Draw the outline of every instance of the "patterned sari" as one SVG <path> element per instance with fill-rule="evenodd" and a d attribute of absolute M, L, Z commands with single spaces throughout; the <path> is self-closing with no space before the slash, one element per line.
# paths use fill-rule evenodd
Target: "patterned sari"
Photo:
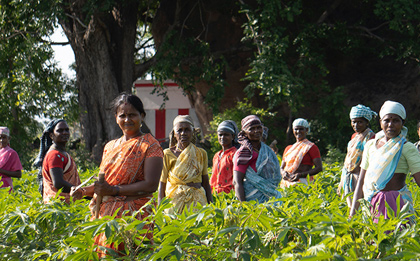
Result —
<path fill-rule="evenodd" d="M 257 173 L 252 167 L 248 167 L 245 174 L 244 185 L 244 189 L 245 197 L 246 201 L 256 200 L 260 203 L 267 201 L 272 197 L 278 198 L 282 197 L 281 193 L 277 191 L 277 187 L 281 180 L 280 165 L 277 157 L 270 147 L 262 142 L 261 145 L 256 164 Z"/>
<path fill-rule="evenodd" d="M 349 141 L 347 151 L 348 151 L 345 160 L 344 165 L 342 170 L 341 181 L 343 185 L 344 192 L 344 196 L 348 194 L 353 191 L 353 182 L 352 175 L 351 171 L 352 171 L 360 165 L 363 153 L 364 146 L 368 140 L 369 140 L 376 134 L 368 127 L 363 133 L 359 133 L 354 136 L 354 138 Z"/>
<path fill-rule="evenodd" d="M 171 166 L 163 166 L 167 167 L 166 171 L 168 171 L 168 180 L 165 193 L 167 197 L 172 199 L 173 209 L 169 210 L 179 213 L 183 211 L 185 207 L 189 207 L 191 205 L 196 206 L 199 202 L 203 207 L 207 202 L 206 193 L 203 187 L 197 188 L 186 185 L 189 183 L 196 183 L 197 177 L 201 177 L 206 166 L 204 165 L 207 160 L 203 158 L 208 156 L 206 153 L 190 143 L 188 147 L 183 150 L 176 160 L 175 164 Z M 170 149 L 168 153 L 172 153 Z"/>
<path fill-rule="evenodd" d="M 157 157 L 163 157 L 162 149 L 159 144 L 153 136 L 149 134 L 145 134 L 122 143 L 122 138 L 108 142 L 105 146 L 102 161 L 100 167 L 100 171 L 105 173 L 105 181 L 111 185 L 126 185 L 138 182 L 144 180 L 144 162 L 146 158 Z M 129 214 L 140 209 L 144 212 L 136 218 L 141 220 L 148 216 L 152 211 L 142 207 L 154 196 L 150 194 L 137 199 L 126 201 L 127 196 L 104 196 L 100 208 L 99 213 L 99 217 L 112 216 L 118 208 L 118 213 L 115 217 L 119 218 L 125 210 L 129 210 Z M 94 239 L 96 244 L 116 249 L 113 244 L 109 245 L 105 244 L 106 239 L 105 235 L 101 234 Z M 94 214 L 96 203 L 96 193 L 89 206 L 92 214 L 92 219 L 94 219 Z M 150 239 L 152 236 L 153 226 L 148 226 L 144 228 L 151 230 L 146 236 Z M 124 248 L 124 244 L 120 244 L 117 249 L 121 250 Z"/>
<path fill-rule="evenodd" d="M 311 148 L 315 144 L 306 139 L 304 139 L 293 144 L 291 148 L 285 153 L 283 159 L 286 163 L 285 170 L 289 173 L 295 173 L 298 169 L 301 163 L 304 156 Z M 280 186 L 283 188 L 286 188 L 300 182 L 306 184 L 308 184 L 307 178 L 301 178 L 297 181 L 293 182 L 283 179 Z M 314 176 L 310 176 L 308 180 L 312 181 L 314 180 Z"/>

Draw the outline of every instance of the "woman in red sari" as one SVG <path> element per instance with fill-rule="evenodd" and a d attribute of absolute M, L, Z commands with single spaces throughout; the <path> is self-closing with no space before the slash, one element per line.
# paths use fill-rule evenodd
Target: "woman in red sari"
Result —
<path fill-rule="evenodd" d="M 123 136 L 107 143 L 104 149 L 102 161 L 100 167 L 100 172 L 105 173 L 105 182 L 101 183 L 97 182 L 93 185 L 83 188 L 72 193 L 75 197 L 89 196 L 93 196 L 90 206 L 93 216 L 96 205 L 97 196 L 103 196 L 102 202 L 99 209 L 99 217 L 112 216 L 119 209 L 116 218 L 121 217 L 125 210 L 129 210 L 129 214 L 142 208 L 141 217 L 139 214 L 138 219 L 143 219 L 151 213 L 151 210 L 143 207 L 146 203 L 152 199 L 154 193 L 158 187 L 163 164 L 163 151 L 157 140 L 150 134 L 146 134 L 142 133 L 140 128 L 145 116 L 145 112 L 141 101 L 137 96 L 123 93 L 113 101 L 112 105 L 117 123 L 123 132 Z M 105 235 L 101 234 L 94 239 L 96 244 L 120 250 L 124 249 L 123 243 L 116 247 L 105 243 L 106 239 Z M 151 239 L 153 227 L 145 227 L 151 230 L 146 236 Z"/>
<path fill-rule="evenodd" d="M 219 142 L 223 149 L 216 153 L 213 160 L 212 174 L 210 180 L 210 184 L 213 192 L 218 193 L 224 192 L 229 193 L 233 188 L 233 157 L 237 150 L 239 144 L 237 141 L 237 135 L 239 131 L 235 122 L 231 120 L 227 120 L 222 122 L 218 127 L 217 133 Z"/>
<path fill-rule="evenodd" d="M 49 203 L 56 195 L 60 188 L 62 191 L 60 195 L 66 203 L 70 203 L 70 192 L 72 187 L 80 184 L 80 180 L 75 162 L 71 157 L 66 150 L 66 145 L 70 137 L 69 127 L 64 119 L 56 119 L 49 122 L 41 137 L 40 152 L 34 165 L 42 168 L 38 174 L 39 188 L 43 198 L 44 203 Z"/>

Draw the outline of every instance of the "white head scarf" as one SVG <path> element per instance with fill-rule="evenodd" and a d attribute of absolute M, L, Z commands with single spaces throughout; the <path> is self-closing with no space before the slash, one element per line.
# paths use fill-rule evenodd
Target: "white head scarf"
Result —
<path fill-rule="evenodd" d="M 393 101 L 386 101 L 382 106 L 379 114 L 381 119 L 386 115 L 391 113 L 400 116 L 404 121 L 406 118 L 406 111 L 403 105 L 397 102 Z"/>
<path fill-rule="evenodd" d="M 310 131 L 310 127 L 308 121 L 302 118 L 298 118 L 294 120 L 292 125 L 294 129 L 297 126 L 301 126 L 307 128 L 309 133 Z"/>

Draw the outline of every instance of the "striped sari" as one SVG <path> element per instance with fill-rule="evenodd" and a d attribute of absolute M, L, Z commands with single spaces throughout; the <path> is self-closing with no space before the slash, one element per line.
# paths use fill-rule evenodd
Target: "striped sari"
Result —
<path fill-rule="evenodd" d="M 286 163 L 284 170 L 291 174 L 297 171 L 301 163 L 303 158 L 308 152 L 314 144 L 307 139 L 304 139 L 293 144 L 291 148 L 285 153 L 283 159 Z M 307 178 L 301 178 L 297 181 L 290 181 L 283 179 L 280 186 L 283 188 L 286 188 L 300 182 L 306 184 L 308 184 Z M 314 176 L 310 176 L 309 178 L 310 182 L 314 180 Z"/>

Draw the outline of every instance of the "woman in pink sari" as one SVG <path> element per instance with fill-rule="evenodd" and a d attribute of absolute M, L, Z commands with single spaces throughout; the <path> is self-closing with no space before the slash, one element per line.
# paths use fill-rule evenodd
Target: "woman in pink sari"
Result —
<path fill-rule="evenodd" d="M 0 127 L 0 175 L 2 184 L 0 188 L 9 188 L 9 194 L 13 189 L 12 178 L 21 178 L 21 174 L 22 166 L 18 155 L 10 146 L 10 130 L 6 127 Z"/>

